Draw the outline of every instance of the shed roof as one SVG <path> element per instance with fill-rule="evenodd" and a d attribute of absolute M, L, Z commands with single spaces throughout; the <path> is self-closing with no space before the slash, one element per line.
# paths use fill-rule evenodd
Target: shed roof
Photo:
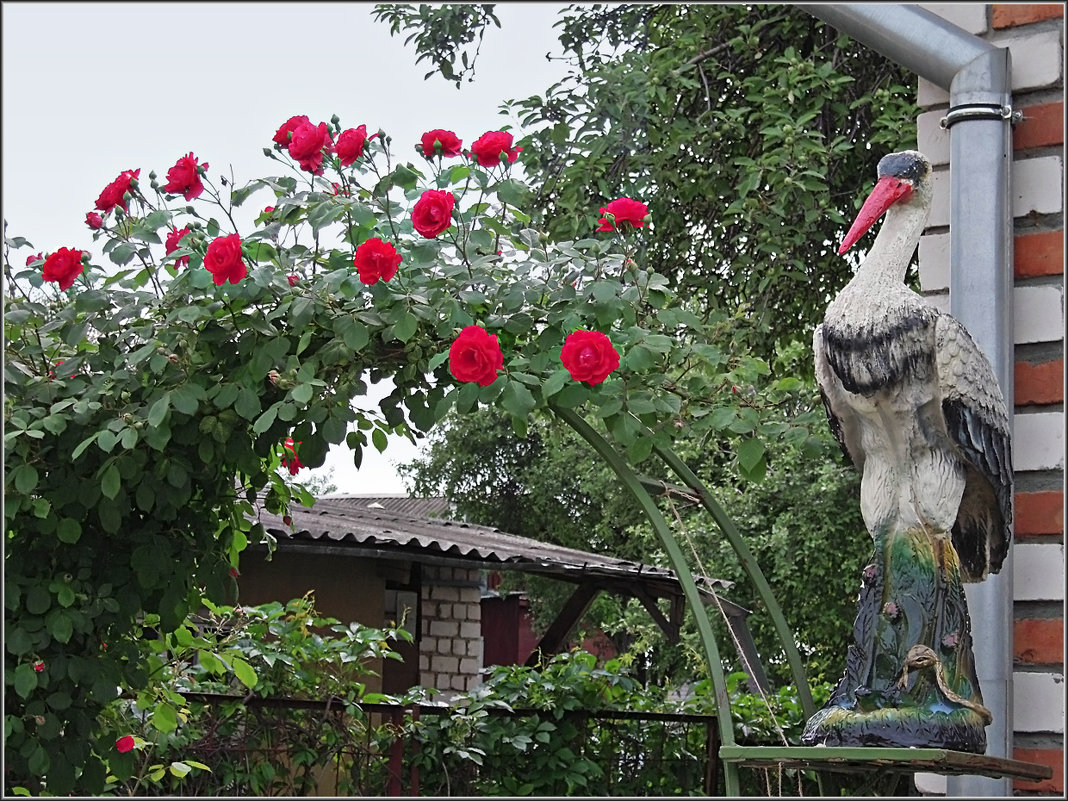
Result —
<path fill-rule="evenodd" d="M 280 516 L 262 512 L 259 517 L 266 530 L 277 539 L 280 548 L 321 551 L 328 547 L 339 555 L 407 559 L 412 561 L 531 572 L 577 583 L 600 579 L 611 583 L 637 580 L 660 598 L 682 595 L 675 572 L 668 569 L 561 546 L 512 535 L 497 529 L 449 519 L 415 515 L 386 507 L 418 508 L 420 500 L 430 501 L 423 509 L 441 508 L 435 499 L 404 499 L 380 496 L 346 496 L 319 498 L 313 508 L 291 507 L 292 528 Z M 704 589 L 729 587 L 731 582 L 713 579 L 701 582 Z"/>

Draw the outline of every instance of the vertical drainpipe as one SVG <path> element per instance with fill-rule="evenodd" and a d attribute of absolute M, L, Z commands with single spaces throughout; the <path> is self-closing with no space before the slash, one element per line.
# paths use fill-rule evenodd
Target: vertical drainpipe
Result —
<path fill-rule="evenodd" d="M 802 5 L 803 9 L 879 53 L 950 92 L 950 106 L 942 125 L 950 131 L 951 312 L 970 332 L 992 363 L 1012 417 L 1013 380 L 1012 300 L 1013 222 L 1011 203 L 1011 63 L 1008 51 L 991 45 L 916 5 Z M 985 704 L 995 718 L 987 730 L 989 756 L 1012 757 L 1012 549 L 999 574 L 966 588 L 973 634 L 975 662 Z M 1012 796 L 1011 780 L 961 776 L 947 779 L 947 795 L 960 797 Z"/>

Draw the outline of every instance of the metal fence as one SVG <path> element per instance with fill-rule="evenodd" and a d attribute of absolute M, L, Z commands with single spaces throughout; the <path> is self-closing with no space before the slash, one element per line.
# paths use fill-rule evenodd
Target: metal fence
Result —
<path fill-rule="evenodd" d="M 303 795 L 382 796 L 433 796 L 514 795 L 526 776 L 538 791 L 532 794 L 563 794 L 566 788 L 547 786 L 545 772 L 531 776 L 539 757 L 569 755 L 588 770 L 590 783 L 572 794 L 613 796 L 712 795 L 719 793 L 718 734 L 715 716 L 618 711 L 614 712 L 484 709 L 485 714 L 512 731 L 535 731 L 539 725 L 553 730 L 553 737 L 531 742 L 521 751 L 507 748 L 471 759 L 462 735 L 440 716 L 456 716 L 458 709 L 446 706 L 380 704 L 232 696 L 186 692 L 192 714 L 175 735 L 176 754 L 206 764 L 212 771 L 192 773 L 170 790 L 189 796 L 218 795 L 298 796 Z M 499 780 L 510 775 L 512 792 L 503 789 Z"/>

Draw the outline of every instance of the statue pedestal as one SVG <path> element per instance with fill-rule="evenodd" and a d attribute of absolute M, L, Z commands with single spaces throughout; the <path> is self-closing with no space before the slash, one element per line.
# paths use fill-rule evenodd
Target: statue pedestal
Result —
<path fill-rule="evenodd" d="M 943 748 L 984 754 L 986 746 L 985 727 L 992 719 L 982 703 L 971 645 L 971 632 L 958 558 L 946 532 L 927 532 L 917 528 L 876 534 L 873 560 L 864 570 L 853 643 L 848 650 L 845 672 L 826 705 L 809 720 L 801 740 L 804 745 L 849 746 L 893 746 Z"/>

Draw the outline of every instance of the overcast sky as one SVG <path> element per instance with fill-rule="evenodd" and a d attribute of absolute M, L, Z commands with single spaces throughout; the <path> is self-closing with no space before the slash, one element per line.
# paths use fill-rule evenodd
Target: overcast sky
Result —
<path fill-rule="evenodd" d="M 502 29 L 490 28 L 482 45 L 476 80 L 460 89 L 436 76 L 425 82 L 426 61 L 416 67 L 414 51 L 371 18 L 372 3 L 6 3 L 2 3 L 3 113 L 3 218 L 8 222 L 7 235 L 26 237 L 35 248 L 11 254 L 16 265 L 36 251 L 50 252 L 64 246 L 99 252 L 84 221 L 101 190 L 123 170 L 140 168 L 142 181 L 153 170 L 162 178 L 178 158 L 190 152 L 209 164 L 213 180 L 232 167 L 237 185 L 277 168 L 262 152 L 281 123 L 295 114 L 306 114 L 316 123 L 338 113 L 344 128 L 366 123 L 370 132 L 382 128 L 393 138 L 393 151 L 404 159 L 415 158 L 412 148 L 424 131 L 439 127 L 455 131 L 466 146 L 483 133 L 517 121 L 498 114 L 501 102 L 540 93 L 564 74 L 566 68 L 544 56 L 559 49 L 552 28 L 559 5 L 536 3 L 497 4 Z M 412 458 L 416 449 L 396 437 L 381 457 L 370 447 L 358 474 L 347 451 L 332 450 L 326 465 L 342 493 L 399 493 L 405 490 L 392 465 Z"/>

